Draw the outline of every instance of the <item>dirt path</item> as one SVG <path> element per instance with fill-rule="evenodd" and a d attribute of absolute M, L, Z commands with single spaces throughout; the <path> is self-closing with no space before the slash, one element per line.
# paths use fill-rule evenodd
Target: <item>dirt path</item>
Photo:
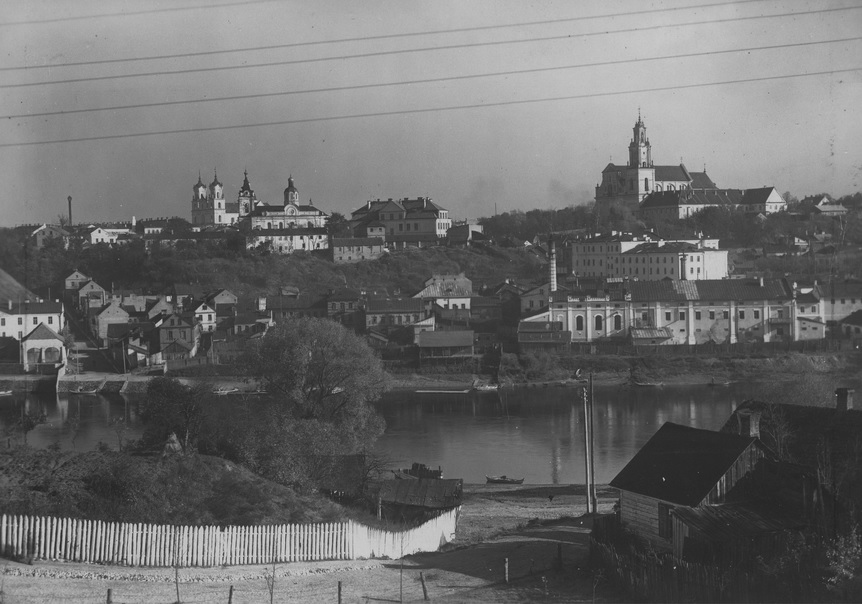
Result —
<path fill-rule="evenodd" d="M 401 560 L 374 560 L 284 564 L 275 565 L 274 602 L 337 602 L 338 582 L 342 582 L 342 602 L 423 602 L 421 572 L 431 599 L 436 602 L 530 602 L 537 601 L 574 602 L 594 600 L 592 576 L 584 569 L 588 546 L 590 519 L 582 516 L 584 508 L 583 488 L 567 486 L 520 487 L 467 485 L 456 541 L 441 552 L 411 556 Z M 0 603 L 62 602 L 68 604 L 106 602 L 107 590 L 111 589 L 114 604 L 166 604 L 178 601 L 173 569 L 150 569 L 39 562 L 31 566 L 8 562 L 0 575 Z M 227 602 L 232 584 L 234 604 L 270 602 L 266 578 L 272 574 L 272 567 L 246 566 L 242 567 L 179 569 L 180 600 L 185 603 Z M 595 594 L 596 601 L 624 601 L 623 596 L 600 583 Z M 600 511 L 609 511 L 617 495 L 610 489 L 599 490 Z M 508 558 L 510 583 L 504 583 L 504 560 Z M 562 554 L 562 571 L 558 570 L 558 554 Z"/>

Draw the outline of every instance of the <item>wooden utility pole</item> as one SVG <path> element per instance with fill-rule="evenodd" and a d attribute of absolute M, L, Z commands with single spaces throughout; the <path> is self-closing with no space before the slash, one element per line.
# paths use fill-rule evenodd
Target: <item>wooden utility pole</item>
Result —
<path fill-rule="evenodd" d="M 595 488 L 594 467 L 593 412 L 593 389 L 592 374 L 590 374 L 589 383 L 582 388 L 582 393 L 584 408 L 584 432 L 585 462 L 586 513 L 593 514 L 597 511 Z"/>

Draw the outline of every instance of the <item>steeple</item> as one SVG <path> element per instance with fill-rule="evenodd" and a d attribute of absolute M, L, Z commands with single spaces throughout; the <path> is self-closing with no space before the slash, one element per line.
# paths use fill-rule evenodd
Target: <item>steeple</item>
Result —
<path fill-rule="evenodd" d="M 642 120 L 640 108 L 638 110 L 638 119 L 633 129 L 633 136 L 629 148 L 629 167 L 652 167 L 651 148 L 650 143 L 646 135 L 646 127 Z"/>
<path fill-rule="evenodd" d="M 252 211 L 257 200 L 255 193 L 251 188 L 248 178 L 247 168 L 244 172 L 244 180 L 238 194 L 238 205 L 240 218 L 247 216 Z"/>
<path fill-rule="evenodd" d="M 291 204 L 298 205 L 298 191 L 295 186 L 294 181 L 291 174 L 288 180 L 288 185 L 284 192 L 284 204 L 286 205 Z"/>

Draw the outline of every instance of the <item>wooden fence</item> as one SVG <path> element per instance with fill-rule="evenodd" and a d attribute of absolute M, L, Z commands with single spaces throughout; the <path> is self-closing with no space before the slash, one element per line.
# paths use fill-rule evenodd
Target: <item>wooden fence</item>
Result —
<path fill-rule="evenodd" d="M 1 515 L 0 520 L 0 556 L 11 559 L 26 560 L 39 559 L 138 566 L 219 566 L 383 557 L 396 558 L 422 551 L 434 551 L 453 539 L 459 512 L 458 507 L 432 519 L 420 526 L 406 531 L 391 531 L 375 529 L 353 522 L 256 526 L 180 526 L 105 522 L 63 518 Z"/>

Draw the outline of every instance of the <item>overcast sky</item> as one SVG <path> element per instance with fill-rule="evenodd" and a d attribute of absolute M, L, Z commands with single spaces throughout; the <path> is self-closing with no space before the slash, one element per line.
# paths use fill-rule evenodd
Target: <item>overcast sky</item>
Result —
<path fill-rule="evenodd" d="M 75 223 L 177 215 L 190 220 L 192 189 L 200 174 L 210 183 L 215 169 L 228 197 L 235 200 L 245 169 L 260 200 L 278 202 L 291 174 L 302 198 L 329 212 L 347 213 L 369 199 L 429 196 L 461 220 L 515 209 L 550 208 L 590 202 L 607 162 L 623 163 L 640 108 L 657 165 L 683 162 L 691 170 L 706 170 L 719 187 L 744 188 L 771 185 L 800 197 L 824 191 L 838 196 L 859 191 L 862 168 L 862 11 L 860 2 L 812 0 L 722 2 L 706 0 L 556 2 L 435 0 L 423 2 L 133 0 L 89 1 L 5 0 L 0 18 L 0 179 L 4 184 L 2 224 L 56 221 L 71 194 Z"/>

